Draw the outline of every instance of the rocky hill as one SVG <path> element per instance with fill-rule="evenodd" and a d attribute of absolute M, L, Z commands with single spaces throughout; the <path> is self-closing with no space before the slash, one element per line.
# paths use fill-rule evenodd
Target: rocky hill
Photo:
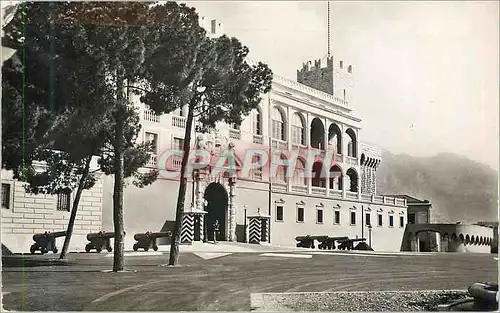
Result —
<path fill-rule="evenodd" d="M 431 213 L 431 222 L 454 223 L 460 221 L 464 223 L 473 223 L 479 221 L 498 221 L 498 211 L 498 172 L 487 166 L 458 155 L 447 153 L 439 154 L 432 157 L 414 157 L 403 154 L 396 155 L 384 150 L 382 162 L 377 174 L 377 194 L 407 194 L 420 199 L 428 199 L 433 205 Z"/>

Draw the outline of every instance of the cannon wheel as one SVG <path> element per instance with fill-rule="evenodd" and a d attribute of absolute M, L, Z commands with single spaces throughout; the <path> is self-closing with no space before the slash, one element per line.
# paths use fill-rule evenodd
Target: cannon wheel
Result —
<path fill-rule="evenodd" d="M 99 254 L 102 250 L 102 247 L 98 247 L 97 249 L 96 247 L 96 250 Z"/>
<path fill-rule="evenodd" d="M 137 244 L 134 244 L 133 246 L 133 250 L 136 251 L 138 251 L 138 247 Z"/>
<path fill-rule="evenodd" d="M 90 246 L 86 245 L 85 248 L 85 250 L 87 253 L 90 252 L 91 249 Z"/>
<path fill-rule="evenodd" d="M 55 246 L 52 251 L 55 255 L 58 251 L 58 250 Z"/>
<path fill-rule="evenodd" d="M 35 253 L 37 249 L 36 249 L 35 245 L 32 245 L 30 248 L 30 253 L 33 254 Z"/>

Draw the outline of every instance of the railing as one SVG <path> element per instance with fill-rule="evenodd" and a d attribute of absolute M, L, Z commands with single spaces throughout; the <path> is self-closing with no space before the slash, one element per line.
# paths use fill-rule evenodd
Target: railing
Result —
<path fill-rule="evenodd" d="M 332 95 L 297 82 L 277 75 L 273 75 L 273 80 L 282 85 L 302 92 L 330 103 L 344 107 L 348 107 L 348 102 Z"/>
<path fill-rule="evenodd" d="M 147 166 L 156 166 L 157 162 L 156 164 L 156 156 L 157 158 L 156 154 L 150 154 L 150 157 L 148 161 Z"/>
<path fill-rule="evenodd" d="M 253 137 L 253 143 L 258 144 L 263 144 L 263 137 L 262 135 L 258 135 L 254 134 Z"/>
<path fill-rule="evenodd" d="M 252 178 L 255 180 L 262 180 L 262 170 L 260 169 L 254 169 L 252 172 Z"/>
<path fill-rule="evenodd" d="M 307 193 L 308 187 L 304 185 L 292 185 L 292 187 L 291 188 L 293 192 L 303 193 Z"/>
<path fill-rule="evenodd" d="M 330 197 L 337 198 L 342 198 L 343 191 L 341 190 L 330 189 L 329 193 Z"/>
<path fill-rule="evenodd" d="M 358 195 L 358 193 L 357 192 L 347 191 L 346 192 L 346 199 L 357 199 Z"/>
<path fill-rule="evenodd" d="M 229 137 L 232 139 L 239 139 L 237 140 L 241 139 L 241 131 L 239 130 L 233 129 L 229 129 Z"/>
<path fill-rule="evenodd" d="M 371 197 L 372 199 L 371 195 L 363 194 L 361 194 L 361 201 L 364 201 L 371 202 Z"/>
<path fill-rule="evenodd" d="M 272 185 L 272 190 L 279 191 L 287 191 L 287 184 L 283 182 L 273 182 Z"/>
<path fill-rule="evenodd" d="M 292 146 L 292 150 L 297 151 L 303 150 L 307 148 L 306 146 L 301 144 L 293 143 Z"/>
<path fill-rule="evenodd" d="M 172 116 L 172 126 L 174 127 L 185 128 L 186 126 L 186 119 L 185 117 L 177 116 Z"/>
<path fill-rule="evenodd" d="M 376 203 L 384 203 L 384 197 L 382 196 L 374 196 L 373 198 L 373 202 Z"/>
<path fill-rule="evenodd" d="M 172 169 L 181 169 L 182 163 L 182 158 L 180 157 L 172 157 Z"/>
<path fill-rule="evenodd" d="M 314 186 L 312 188 L 312 194 L 321 195 L 326 195 L 326 188 L 322 187 L 318 187 Z"/>
<path fill-rule="evenodd" d="M 159 117 L 152 109 L 146 108 L 143 111 L 143 120 L 153 122 L 159 123 L 160 118 Z"/>
<path fill-rule="evenodd" d="M 283 150 L 287 149 L 287 142 L 285 141 L 280 140 L 276 139 L 272 139 L 271 143 L 272 147 L 272 148 L 277 149 Z"/>
<path fill-rule="evenodd" d="M 405 199 L 396 198 L 396 205 L 404 206 L 406 205 L 405 200 Z"/>
<path fill-rule="evenodd" d="M 395 204 L 395 198 L 393 197 L 384 197 L 384 203 L 387 204 Z"/>

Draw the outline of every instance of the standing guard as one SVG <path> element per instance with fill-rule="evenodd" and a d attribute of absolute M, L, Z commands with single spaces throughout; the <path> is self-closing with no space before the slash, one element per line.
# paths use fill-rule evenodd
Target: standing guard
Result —
<path fill-rule="evenodd" d="M 219 222 L 217 219 L 213 225 L 213 232 L 214 244 L 217 243 L 217 236 L 219 233 Z"/>

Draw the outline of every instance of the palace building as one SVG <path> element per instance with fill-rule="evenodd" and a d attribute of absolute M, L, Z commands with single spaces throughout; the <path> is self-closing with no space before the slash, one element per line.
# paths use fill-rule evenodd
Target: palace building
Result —
<path fill-rule="evenodd" d="M 213 158 L 209 167 L 194 172 L 189 178 L 185 211 L 192 212 L 192 219 L 185 219 L 192 230 L 186 241 L 201 240 L 207 235 L 212 240 L 211 232 L 203 233 L 204 222 L 209 229 L 216 219 L 220 225 L 219 240 L 246 242 L 252 241 L 252 220 L 259 220 L 259 241 L 277 245 L 295 246 L 297 236 L 312 235 L 345 236 L 352 238 L 367 238 L 370 231 L 372 249 L 382 251 L 399 251 L 407 221 L 407 210 L 405 199 L 376 195 L 376 171 L 381 161 L 381 149 L 362 143 L 360 139 L 361 120 L 356 117 L 349 101 L 353 93 L 353 66 L 342 61 L 335 61 L 333 57 L 306 63 L 297 71 L 297 81 L 274 75 L 271 91 L 263 96 L 260 106 L 246 117 L 240 126 L 219 124 L 215 133 L 203 136 L 203 145 Z M 171 150 L 182 150 L 187 112 L 186 107 L 158 117 L 136 99 L 137 108 L 141 111 L 143 140 L 154 141 L 157 148 L 148 167 L 159 168 L 170 175 L 161 175 L 156 183 L 141 189 L 129 185 L 125 191 L 125 228 L 128 233 L 172 229 L 179 186 L 178 178 L 171 174 L 180 171 L 180 156 L 166 160 L 161 156 Z M 261 168 L 252 169 L 247 176 L 241 173 L 249 150 L 268 151 L 269 155 L 279 155 L 284 163 L 293 152 L 299 152 L 299 158 L 291 160 L 294 174 L 288 178 L 286 166 L 278 165 L 273 175 L 272 160 Z M 103 184 L 103 228 L 112 230 L 112 177 L 105 177 Z M 224 175 L 215 163 L 229 148 L 234 154 L 238 168 L 235 175 Z M 222 25 L 214 21 L 206 22 L 207 31 L 213 36 L 220 35 Z M 318 157 L 307 163 L 305 155 L 314 150 Z M 191 135 L 193 147 L 200 135 L 192 131 Z M 327 155 L 333 153 L 333 159 L 323 162 Z"/>
<path fill-rule="evenodd" d="M 370 245 L 376 251 L 400 251 L 407 219 L 406 199 L 376 195 L 376 172 L 381 161 L 381 149 L 362 143 L 360 134 L 361 120 L 354 115 L 351 100 L 353 92 L 353 66 L 330 56 L 325 59 L 306 62 L 297 72 L 297 81 L 291 80 L 275 74 L 270 92 L 262 96 L 262 103 L 238 126 L 220 124 L 215 132 L 202 137 L 192 131 L 193 145 L 203 145 L 213 158 L 209 166 L 195 172 L 189 177 L 182 237 L 183 241 L 203 240 L 205 236 L 214 239 L 208 229 L 217 220 L 220 224 L 218 240 L 266 243 L 285 246 L 295 246 L 297 236 L 313 235 L 344 236 L 351 238 L 370 238 Z M 187 112 L 185 107 L 160 117 L 134 97 L 134 103 L 141 114 L 142 140 L 156 142 L 156 153 L 152 153 L 148 168 L 160 168 L 162 175 L 152 185 L 139 189 L 129 183 L 124 192 L 124 215 L 127 249 L 133 245 L 133 233 L 165 230 L 173 228 L 179 183 L 180 157 L 171 157 L 165 163 L 161 156 L 171 150 L 182 150 Z M 33 195 L 25 193 L 22 183 L 11 179 L 7 171 L 3 171 L 2 196 L 2 240 L 11 251 L 28 251 L 33 233 L 66 230 L 72 194 L 50 195 Z M 100 230 L 113 231 L 112 210 L 113 177 L 103 175 L 92 189 L 83 191 L 71 246 L 81 251 L 86 243 L 85 234 Z M 270 160 L 260 168 L 254 168 L 246 176 L 241 173 L 249 150 L 267 151 Z M 237 172 L 229 175 L 217 169 L 217 160 L 229 149 L 233 154 L 238 167 Z M 201 18 L 200 22 L 211 36 L 222 35 L 222 23 Z M 273 164 L 275 155 L 279 155 L 280 165 Z M 317 156 L 312 159 L 307 158 L 311 151 Z M 291 166 L 294 175 L 285 175 Z M 288 159 L 293 153 L 298 153 L 299 157 Z"/>

